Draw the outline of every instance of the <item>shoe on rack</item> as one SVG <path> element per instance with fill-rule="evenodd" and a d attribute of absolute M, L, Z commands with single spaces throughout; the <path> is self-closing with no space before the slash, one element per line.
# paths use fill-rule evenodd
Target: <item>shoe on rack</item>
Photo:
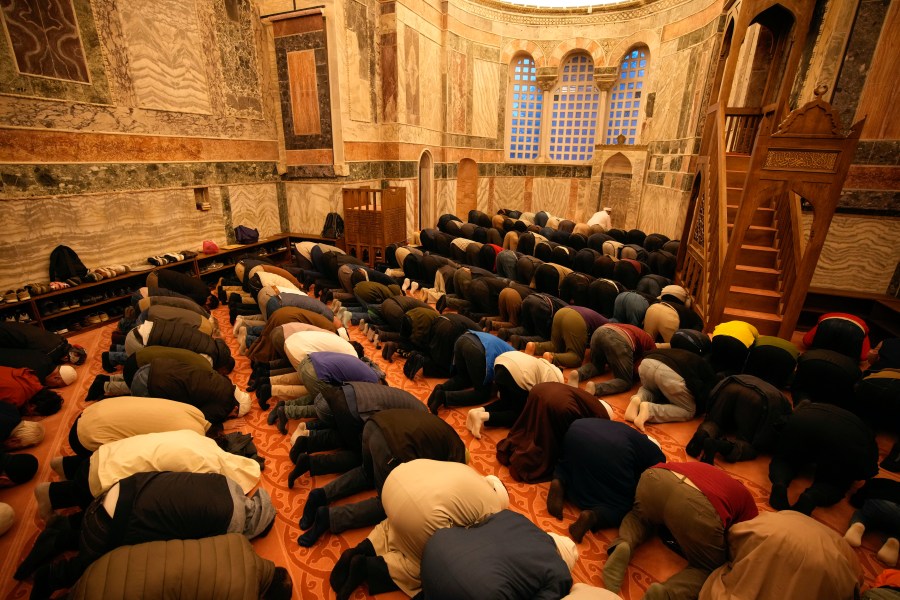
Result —
<path fill-rule="evenodd" d="M 24 288 L 20 288 L 16 290 L 17 299 L 20 301 L 25 301 L 31 299 L 29 292 Z"/>
<path fill-rule="evenodd" d="M 25 311 L 23 311 L 18 313 L 17 318 L 18 322 L 23 323 L 28 323 L 32 321 L 31 317 L 29 313 Z"/>
<path fill-rule="evenodd" d="M 6 291 L 3 295 L 3 299 L 8 303 L 14 303 L 19 301 L 16 291 L 10 289 Z"/>

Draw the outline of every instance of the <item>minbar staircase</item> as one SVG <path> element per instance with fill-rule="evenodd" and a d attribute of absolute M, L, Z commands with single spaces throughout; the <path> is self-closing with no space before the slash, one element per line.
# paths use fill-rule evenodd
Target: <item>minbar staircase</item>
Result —
<path fill-rule="evenodd" d="M 770 117 L 779 111 L 752 111 L 711 106 L 708 116 L 709 129 L 699 162 L 698 185 L 691 200 L 679 257 L 678 280 L 688 291 L 708 330 L 723 321 L 740 320 L 754 324 L 762 334 L 791 338 L 830 225 L 864 121 L 857 122 L 848 134 L 844 133 L 830 105 L 817 97 L 777 123 Z M 743 152 L 735 152 L 731 142 L 734 130 L 753 130 L 752 144 L 745 144 Z M 812 210 L 812 223 L 805 236 L 802 204 Z M 743 125 L 751 118 L 758 119 L 751 127 Z"/>
<path fill-rule="evenodd" d="M 737 253 L 732 283 L 725 298 L 723 320 L 740 320 L 752 323 L 763 335 L 777 335 L 781 322 L 781 307 L 782 297 L 780 285 L 783 274 L 779 268 L 778 251 L 776 245 L 777 233 L 775 217 L 776 212 L 772 202 L 768 201 L 760 205 L 752 215 L 751 224 Z M 750 163 L 751 155 L 730 153 L 725 156 L 727 201 L 726 208 L 727 237 L 731 239 L 734 223 L 738 213 Z"/>

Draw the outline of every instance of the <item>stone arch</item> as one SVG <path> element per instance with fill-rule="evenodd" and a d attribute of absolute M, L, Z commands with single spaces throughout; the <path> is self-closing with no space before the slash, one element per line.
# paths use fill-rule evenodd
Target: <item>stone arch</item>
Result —
<path fill-rule="evenodd" d="M 658 33 L 651 30 L 641 30 L 617 41 L 617 43 L 610 48 L 608 56 L 608 64 L 611 66 L 618 66 L 618 63 L 625 54 L 637 46 L 646 46 L 651 57 L 655 57 L 660 47 L 660 42 Z"/>
<path fill-rule="evenodd" d="M 517 54 L 522 53 L 526 53 L 530 54 L 535 63 L 536 68 L 545 66 L 546 60 L 543 50 L 538 45 L 531 41 L 527 40 L 511 40 L 502 49 L 500 61 L 503 64 L 508 65 Z"/>
<path fill-rule="evenodd" d="M 599 43 L 593 40 L 586 38 L 579 37 L 561 42 L 554 50 L 547 61 L 547 65 L 558 68 L 569 54 L 576 51 L 584 51 L 591 55 L 595 67 L 605 65 L 605 57 L 602 49 Z"/>

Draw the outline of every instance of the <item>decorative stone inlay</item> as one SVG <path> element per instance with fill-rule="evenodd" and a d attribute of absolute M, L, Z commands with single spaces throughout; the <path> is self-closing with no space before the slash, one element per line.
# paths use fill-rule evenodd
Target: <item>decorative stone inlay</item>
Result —
<path fill-rule="evenodd" d="M 587 13 L 588 7 L 561 8 L 522 7 L 493 0 L 458 0 L 459 8 L 464 11 L 493 21 L 544 26 L 615 23 L 640 18 L 669 9 L 684 3 L 690 0 L 640 0 L 607 6 L 591 6 L 592 13 Z"/>
<path fill-rule="evenodd" d="M 765 159 L 764 168 L 783 170 L 810 170 L 828 172 L 834 172 L 837 158 L 839 153 L 835 152 L 794 151 L 770 149 Z"/>

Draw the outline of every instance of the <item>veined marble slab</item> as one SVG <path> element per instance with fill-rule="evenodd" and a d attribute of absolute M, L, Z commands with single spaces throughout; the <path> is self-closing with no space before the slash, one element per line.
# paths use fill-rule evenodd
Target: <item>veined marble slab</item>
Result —
<path fill-rule="evenodd" d="M 262 239 L 281 232 L 276 186 L 272 184 L 260 184 L 258 185 L 242 185 L 228 186 L 233 226 L 244 225 L 258 229 Z"/>

